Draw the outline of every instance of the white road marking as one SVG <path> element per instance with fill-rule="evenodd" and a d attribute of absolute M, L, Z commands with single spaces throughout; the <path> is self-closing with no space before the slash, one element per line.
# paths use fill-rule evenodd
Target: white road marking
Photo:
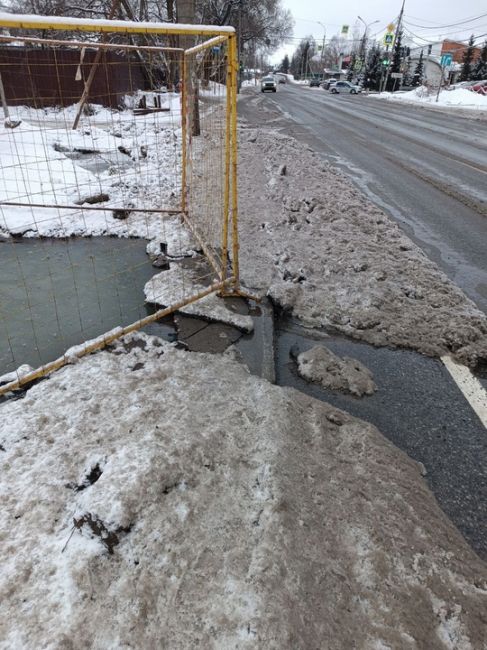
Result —
<path fill-rule="evenodd" d="M 441 360 L 447 369 L 457 385 L 483 424 L 487 429 L 487 392 L 479 381 L 466 366 L 458 363 L 449 356 L 442 356 Z"/>

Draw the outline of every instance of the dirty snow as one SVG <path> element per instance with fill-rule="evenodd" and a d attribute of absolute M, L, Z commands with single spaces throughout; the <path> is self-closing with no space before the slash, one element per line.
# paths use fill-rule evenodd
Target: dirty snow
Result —
<path fill-rule="evenodd" d="M 487 111 L 487 96 L 476 93 L 464 88 L 456 88 L 452 90 L 446 89 L 441 91 L 437 101 L 436 102 L 437 90 L 428 89 L 427 87 L 422 86 L 413 90 L 402 92 L 385 92 L 378 94 L 369 94 L 371 98 L 410 103 L 429 104 L 440 107 L 457 108 L 478 111 Z"/>
<path fill-rule="evenodd" d="M 339 650 L 379 648 L 445 650 L 481 650 L 486 642 L 487 570 L 442 512 L 420 476 L 419 466 L 391 445 L 374 427 L 293 390 L 276 387 L 248 373 L 244 366 L 224 356 L 188 353 L 150 337 L 135 334 L 106 351 L 87 357 L 31 388 L 23 399 L 0 404 L 1 519 L 0 648 L 156 648 L 238 648 L 301 649 L 324 647 Z"/>
<path fill-rule="evenodd" d="M 146 302 L 164 307 L 178 303 L 191 295 L 204 291 L 211 283 L 215 273 L 208 274 L 208 271 L 202 275 L 200 271 L 188 267 L 184 268 L 178 263 L 170 263 L 170 268 L 155 275 L 145 284 L 144 289 Z M 253 321 L 251 316 L 240 314 L 232 310 L 226 303 L 224 299 L 219 297 L 216 293 L 212 293 L 191 304 L 181 307 L 178 311 L 189 315 L 202 317 L 211 321 L 216 321 L 231 325 L 246 332 L 251 332 L 253 328 Z"/>
<path fill-rule="evenodd" d="M 358 360 L 348 357 L 341 358 L 323 345 L 319 345 L 300 353 L 297 357 L 298 374 L 306 380 L 320 384 L 324 388 L 339 391 L 343 391 L 359 397 L 373 394 L 377 389 L 371 372 Z"/>
<path fill-rule="evenodd" d="M 487 358 L 487 318 L 401 230 L 398 225 L 359 191 L 345 175 L 325 162 L 310 149 L 288 136 L 268 127 L 264 129 L 244 128 L 240 131 L 239 205 L 240 209 L 241 280 L 248 286 L 268 294 L 280 308 L 312 327 L 326 327 L 379 346 L 389 345 L 410 348 L 435 357 L 451 352 L 464 363 L 473 365 Z"/>

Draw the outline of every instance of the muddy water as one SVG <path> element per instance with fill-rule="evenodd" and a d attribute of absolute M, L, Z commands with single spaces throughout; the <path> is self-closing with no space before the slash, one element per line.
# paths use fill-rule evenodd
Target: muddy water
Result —
<path fill-rule="evenodd" d="M 44 240 L 24 239 L 0 243 L 0 375 L 11 371 L 25 363 L 35 367 L 57 358 L 69 347 L 95 337 L 118 325 L 126 325 L 151 313 L 152 309 L 144 304 L 143 284 L 158 270 L 153 268 L 145 251 L 146 242 L 142 240 L 107 238 L 94 238 L 59 240 Z M 162 336 L 167 335 L 168 328 L 158 325 L 150 332 Z"/>

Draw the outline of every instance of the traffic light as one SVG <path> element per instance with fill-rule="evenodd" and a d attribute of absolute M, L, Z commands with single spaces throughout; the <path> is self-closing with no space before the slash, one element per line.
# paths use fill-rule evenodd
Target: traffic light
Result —
<path fill-rule="evenodd" d="M 382 65 L 386 66 L 389 65 L 390 61 L 389 59 L 385 59 L 382 61 Z"/>

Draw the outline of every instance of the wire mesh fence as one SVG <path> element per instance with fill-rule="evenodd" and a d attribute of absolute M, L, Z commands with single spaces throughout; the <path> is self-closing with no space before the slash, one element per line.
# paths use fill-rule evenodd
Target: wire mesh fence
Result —
<path fill-rule="evenodd" d="M 0 127 L 0 394 L 43 375 L 74 357 L 104 346 L 109 341 L 215 292 L 238 291 L 238 259 L 236 173 L 236 56 L 233 30 L 144 23 L 35 19 L 0 17 L 0 94 L 5 118 Z"/>

